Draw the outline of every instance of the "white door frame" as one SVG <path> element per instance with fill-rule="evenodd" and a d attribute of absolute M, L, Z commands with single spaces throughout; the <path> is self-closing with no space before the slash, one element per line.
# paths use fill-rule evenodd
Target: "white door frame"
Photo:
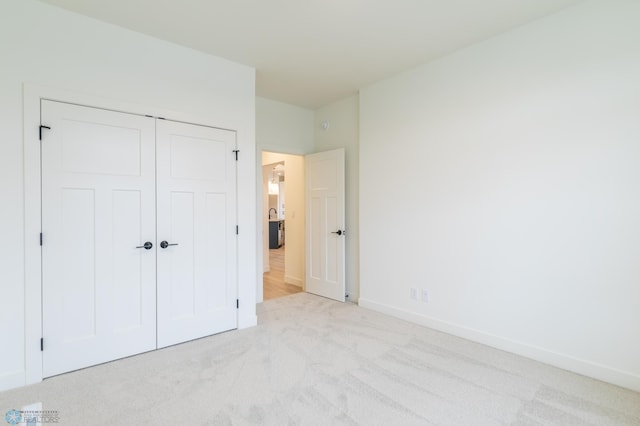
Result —
<path fill-rule="evenodd" d="M 262 303 L 264 299 L 263 286 L 264 257 L 263 244 L 264 233 L 269 231 L 264 228 L 263 219 L 263 211 L 264 205 L 263 194 L 263 177 L 262 154 L 265 152 L 287 155 L 295 155 L 304 157 L 308 153 L 303 151 L 299 151 L 292 149 L 283 149 L 282 147 L 265 145 L 257 146 L 256 153 L 256 210 L 257 232 L 256 236 L 257 242 L 257 256 L 256 303 Z"/>
<path fill-rule="evenodd" d="M 39 235 L 41 231 L 41 181 L 39 131 L 40 121 L 41 116 L 40 103 L 42 99 L 93 107 L 132 114 L 169 118 L 186 123 L 197 124 L 229 130 L 235 130 L 207 124 L 207 119 L 202 120 L 189 114 L 182 114 L 167 109 L 87 95 L 46 87 L 28 84 L 24 84 L 23 101 L 24 197 L 24 260 L 25 298 L 24 302 L 25 316 L 25 346 L 24 383 L 16 383 L 16 386 L 26 385 L 41 382 L 43 378 L 42 360 L 43 356 L 40 346 L 42 335 L 42 284 L 41 271 L 42 259 Z"/>

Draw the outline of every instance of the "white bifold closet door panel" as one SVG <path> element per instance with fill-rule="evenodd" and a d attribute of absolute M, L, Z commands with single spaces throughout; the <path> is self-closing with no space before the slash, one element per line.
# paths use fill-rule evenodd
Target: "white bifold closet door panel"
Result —
<path fill-rule="evenodd" d="M 42 123 L 52 128 L 44 131 L 41 144 L 42 172 L 42 227 L 44 238 L 42 250 L 43 332 L 44 340 L 43 372 L 46 377 L 154 349 L 156 345 L 155 184 L 155 142 L 154 119 L 145 117 L 43 100 L 41 105 Z M 136 248 L 148 241 L 154 245 L 153 249 Z"/>
<path fill-rule="evenodd" d="M 156 120 L 157 168 L 157 328 L 158 347 L 163 347 L 232 329 L 237 327 L 236 242 L 236 163 L 234 151 L 236 144 L 236 132 L 163 120 Z"/>

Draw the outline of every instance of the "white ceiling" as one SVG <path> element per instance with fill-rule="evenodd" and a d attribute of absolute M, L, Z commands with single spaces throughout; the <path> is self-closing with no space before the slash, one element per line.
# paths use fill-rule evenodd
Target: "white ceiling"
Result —
<path fill-rule="evenodd" d="M 399 72 L 575 4 L 583 0 L 40 0 L 101 20 L 257 68 L 256 95 L 313 109 L 355 93 L 359 88 Z"/>

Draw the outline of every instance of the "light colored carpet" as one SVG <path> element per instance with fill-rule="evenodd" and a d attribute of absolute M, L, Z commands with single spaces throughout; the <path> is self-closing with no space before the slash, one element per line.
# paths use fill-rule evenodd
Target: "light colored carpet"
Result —
<path fill-rule="evenodd" d="M 250 329 L 230 332 L 52 378 L 33 386 L 0 393 L 0 411 L 42 401 L 44 410 L 57 410 L 62 425 L 140 424 L 281 425 L 506 425 L 640 425 L 640 394 L 366 310 L 351 304 L 344 304 L 303 293 L 259 304 L 259 325 Z"/>

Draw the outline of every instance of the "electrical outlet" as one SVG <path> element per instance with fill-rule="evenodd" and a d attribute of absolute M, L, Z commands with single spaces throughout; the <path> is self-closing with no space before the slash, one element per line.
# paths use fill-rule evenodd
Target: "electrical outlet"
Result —
<path fill-rule="evenodd" d="M 429 295 L 429 291 L 426 289 L 422 289 L 421 298 L 422 302 L 427 303 L 428 303 L 430 299 Z"/>
<path fill-rule="evenodd" d="M 417 300 L 418 298 L 418 289 L 416 288 L 411 288 L 410 291 L 410 298 L 414 300 Z"/>

